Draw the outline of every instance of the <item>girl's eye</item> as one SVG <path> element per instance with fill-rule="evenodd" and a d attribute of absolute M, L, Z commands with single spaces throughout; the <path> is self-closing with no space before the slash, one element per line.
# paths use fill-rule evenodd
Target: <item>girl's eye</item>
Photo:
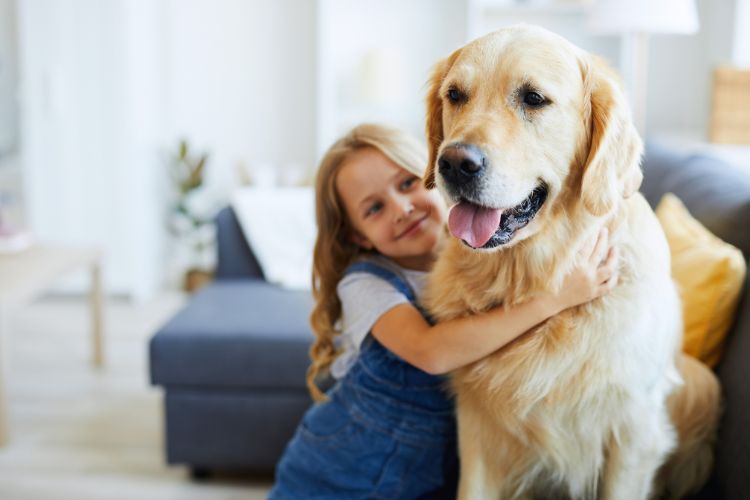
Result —
<path fill-rule="evenodd" d="M 368 216 L 374 215 L 382 209 L 382 203 L 378 202 L 376 202 L 368 208 L 365 214 L 366 218 Z"/>
<path fill-rule="evenodd" d="M 417 181 L 417 177 L 415 176 L 407 179 L 402 182 L 400 186 L 402 190 L 406 190 L 413 186 L 416 181 Z"/>

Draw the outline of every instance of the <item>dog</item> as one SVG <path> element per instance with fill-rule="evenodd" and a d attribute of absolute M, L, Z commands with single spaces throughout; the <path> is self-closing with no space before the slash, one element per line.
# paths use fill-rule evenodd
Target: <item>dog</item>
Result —
<path fill-rule="evenodd" d="M 698 362 L 680 354 L 682 337 L 681 305 L 670 271 L 669 247 L 655 215 L 640 192 L 642 143 L 615 75 L 605 62 L 543 28 L 517 24 L 474 40 L 436 64 L 428 84 L 426 129 L 430 159 L 424 181 L 428 188 L 437 186 L 452 207 L 447 224 L 452 234 L 429 277 L 423 303 L 437 322 L 502 306 L 510 308 L 542 293 L 559 290 L 563 279 L 576 263 L 576 248 L 605 226 L 619 251 L 619 281 L 609 294 L 554 316 L 494 354 L 451 374 L 451 388 L 455 392 L 461 465 L 459 499 L 553 498 L 635 500 L 662 493 L 677 498 L 702 486 L 712 468 L 712 448 L 719 412 L 719 385 L 713 373 Z"/>

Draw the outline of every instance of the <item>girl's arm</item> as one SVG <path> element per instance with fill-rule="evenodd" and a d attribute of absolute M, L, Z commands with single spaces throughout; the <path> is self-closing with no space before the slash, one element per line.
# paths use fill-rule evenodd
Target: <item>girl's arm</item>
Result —
<path fill-rule="evenodd" d="M 540 323 L 566 309 L 592 300 L 610 291 L 616 284 L 618 277 L 616 270 L 617 252 L 613 247 L 608 250 L 607 232 L 604 228 L 599 234 L 593 250 L 584 263 L 567 275 L 558 295 L 545 295 L 507 310 L 497 307 L 487 312 L 450 320 L 431 326 L 412 304 L 401 304 L 384 313 L 373 325 L 372 334 L 387 348 L 409 363 L 431 374 L 442 374 L 476 361 L 499 349 Z M 602 258 L 606 251 L 606 260 Z"/>

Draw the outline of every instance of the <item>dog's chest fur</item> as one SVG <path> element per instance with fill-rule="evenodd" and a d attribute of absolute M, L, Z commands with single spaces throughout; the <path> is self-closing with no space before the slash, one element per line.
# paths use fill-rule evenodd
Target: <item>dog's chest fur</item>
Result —
<path fill-rule="evenodd" d="M 496 438 L 497 453 L 509 453 L 530 459 L 524 478 L 534 478 L 549 491 L 555 481 L 563 491 L 588 497 L 594 490 L 605 459 L 607 443 L 616 438 L 638 419 L 640 408 L 650 401 L 663 401 L 677 380 L 671 353 L 677 348 L 679 323 L 673 324 L 679 304 L 669 274 L 668 251 L 652 212 L 637 200 L 618 230 L 631 233 L 622 240 L 636 243 L 621 246 L 620 283 L 610 294 L 587 304 L 564 311 L 486 358 L 455 372 L 452 377 L 459 413 L 471 412 L 488 434 Z M 454 259 L 450 252 L 467 253 L 461 247 L 447 248 L 436 268 L 432 279 L 450 279 L 451 287 L 428 287 L 427 307 L 439 321 L 487 309 L 508 300 L 518 303 L 529 299 L 561 276 L 552 274 L 539 276 L 542 267 L 519 244 L 504 254 L 475 255 L 468 259 Z M 665 301 L 660 304 L 648 303 L 656 287 Z M 652 293 L 642 293 L 649 286 Z"/>

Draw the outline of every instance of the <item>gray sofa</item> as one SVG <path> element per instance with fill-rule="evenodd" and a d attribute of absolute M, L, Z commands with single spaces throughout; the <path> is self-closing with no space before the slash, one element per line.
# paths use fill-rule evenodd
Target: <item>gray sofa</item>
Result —
<path fill-rule="evenodd" d="M 198 476 L 208 468 L 238 468 L 270 472 L 309 402 L 304 382 L 308 347 L 312 337 L 307 321 L 312 302 L 309 294 L 282 290 L 264 281 L 262 273 L 230 209 L 225 209 L 218 215 L 219 254 L 217 280 L 191 298 L 187 306 L 157 332 L 150 343 L 151 383 L 165 386 L 166 454 L 168 463 L 189 465 Z M 652 143 L 645 154 L 643 192 L 653 207 L 665 192 L 672 192 L 681 198 L 693 215 L 718 236 L 743 250 L 746 260 L 750 251 L 750 179 L 716 158 L 700 155 L 682 156 Z M 725 406 L 717 448 L 717 465 L 711 482 L 699 498 L 750 499 L 750 435 L 745 428 L 750 422 L 750 384 L 745 383 L 745 368 L 750 362 L 750 294 L 743 296 L 723 359 L 717 369 L 725 395 Z"/>
<path fill-rule="evenodd" d="M 684 202 L 690 213 L 721 239 L 742 250 L 746 263 L 750 254 L 750 177 L 723 161 L 705 154 L 681 156 L 665 148 L 651 144 L 647 149 L 643 164 L 644 180 L 641 190 L 653 207 L 665 192 L 673 192 Z M 698 498 L 735 500 L 750 498 L 750 434 L 747 427 L 750 423 L 750 386 L 747 382 L 746 368 L 750 363 L 750 295 L 747 291 L 748 278 L 746 277 L 734 324 L 728 336 L 725 353 L 716 370 L 722 384 L 724 399 L 724 411 L 721 421 L 716 450 L 716 464 L 712 480 Z"/>
<path fill-rule="evenodd" d="M 158 330 L 150 342 L 150 371 L 152 384 L 164 386 L 166 457 L 168 464 L 188 464 L 194 477 L 203 477 L 212 469 L 242 469 L 260 473 L 271 473 L 278 458 L 305 410 L 311 403 L 305 384 L 309 345 L 313 337 L 307 322 L 313 301 L 309 293 L 282 289 L 265 281 L 261 270 L 243 235 L 234 212 L 226 207 L 217 215 L 218 243 L 218 265 L 214 282 L 199 290 L 177 314 Z"/>

